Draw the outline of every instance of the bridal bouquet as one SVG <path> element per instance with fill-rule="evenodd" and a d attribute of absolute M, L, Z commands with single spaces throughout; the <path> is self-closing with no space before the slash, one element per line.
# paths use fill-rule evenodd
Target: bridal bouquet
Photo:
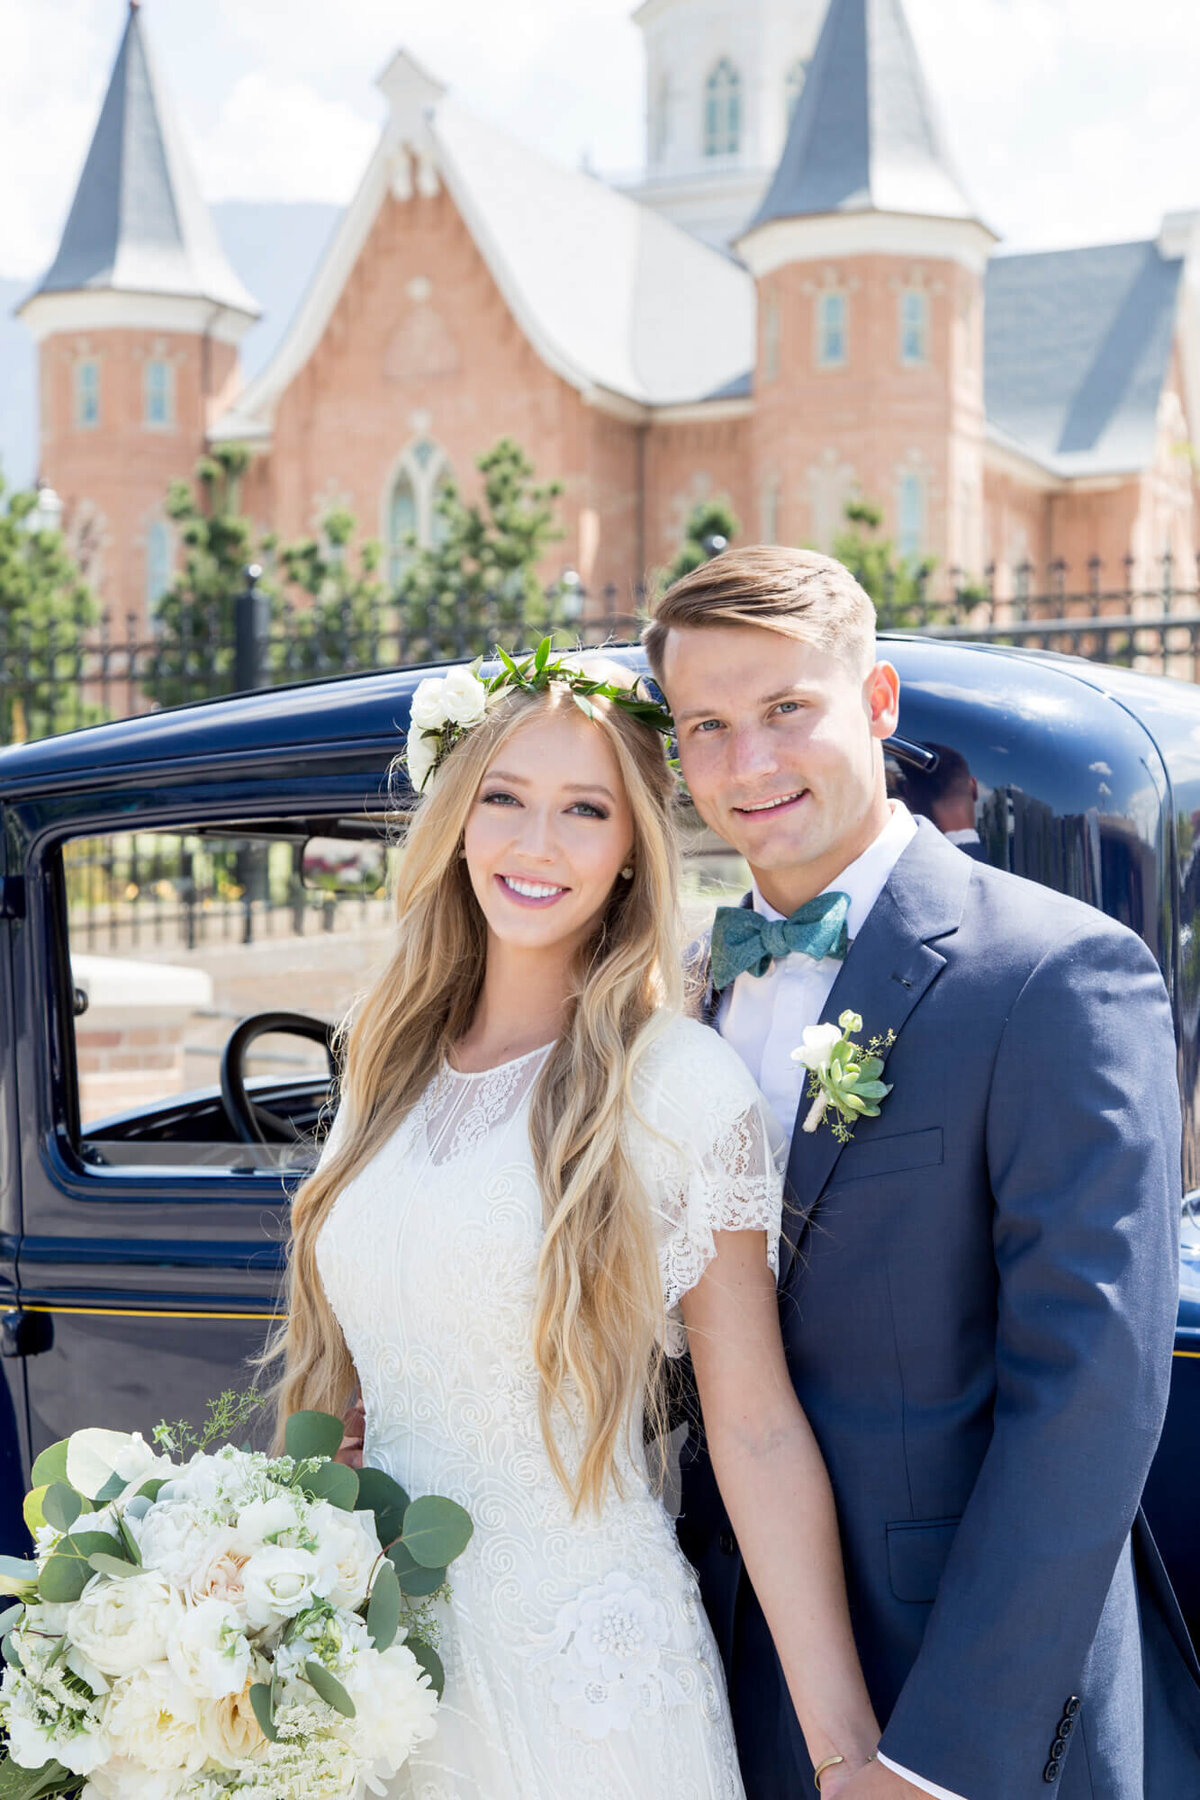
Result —
<path fill-rule="evenodd" d="M 341 1420 L 309 1411 L 288 1420 L 285 1455 L 277 1458 L 227 1445 L 176 1461 L 135 1434 L 83 1429 L 39 1456 L 26 1509 L 37 1560 L 0 1559 L 0 1592 L 16 1599 L 0 1620 L 6 1666 L 0 1686 L 0 1800 L 221 1800 L 234 1795 L 266 1800 L 310 1800 L 380 1793 L 416 1745 L 431 1735 L 443 1677 L 436 1649 L 412 1627 L 430 1632 L 429 1601 L 472 1532 L 463 1509 L 434 1495 L 414 1500 L 378 1469 L 353 1470 L 331 1460 L 343 1437 Z M 160 1427 L 155 1440 L 175 1449 L 170 1428 Z"/>

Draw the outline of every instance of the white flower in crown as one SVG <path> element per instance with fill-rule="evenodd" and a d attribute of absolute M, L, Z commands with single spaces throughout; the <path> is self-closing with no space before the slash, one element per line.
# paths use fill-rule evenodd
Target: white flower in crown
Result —
<path fill-rule="evenodd" d="M 469 668 L 459 667 L 451 670 L 443 679 L 441 700 L 446 720 L 465 728 L 479 723 L 485 715 L 488 689 Z"/>
<path fill-rule="evenodd" d="M 410 781 L 416 793 L 422 793 L 429 776 L 438 759 L 439 742 L 436 734 L 427 732 L 415 722 L 410 728 L 407 739 L 406 764 Z"/>
<path fill-rule="evenodd" d="M 431 773 L 461 734 L 480 722 L 485 717 L 488 689 L 469 667 L 456 667 L 443 677 L 427 677 L 418 684 L 411 703 L 406 759 L 410 781 L 418 794 L 423 791 Z"/>

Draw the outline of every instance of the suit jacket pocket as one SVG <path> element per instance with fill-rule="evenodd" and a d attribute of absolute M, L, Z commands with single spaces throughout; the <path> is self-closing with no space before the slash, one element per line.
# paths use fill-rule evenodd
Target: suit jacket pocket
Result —
<path fill-rule="evenodd" d="M 940 1126 L 922 1130 L 885 1136 L 870 1135 L 852 1140 L 841 1153 L 829 1183 L 831 1187 L 849 1181 L 883 1176 L 922 1167 L 940 1165 L 943 1160 L 943 1133 Z"/>
<path fill-rule="evenodd" d="M 890 1586 L 895 1597 L 903 1602 L 930 1603 L 936 1598 L 938 1586 L 961 1519 L 956 1518 L 888 1523 L 886 1527 Z"/>

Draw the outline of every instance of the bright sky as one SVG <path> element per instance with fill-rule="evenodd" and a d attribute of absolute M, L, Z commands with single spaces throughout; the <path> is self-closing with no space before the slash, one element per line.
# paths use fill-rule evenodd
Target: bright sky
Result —
<path fill-rule="evenodd" d="M 408 47 L 466 103 L 547 153 L 573 165 L 586 153 L 601 171 L 632 170 L 642 155 L 641 36 L 630 21 L 631 0 L 266 0 L 144 0 L 147 29 L 166 86 L 178 107 L 207 198 L 348 200 L 374 143 L 383 109 L 373 78 L 398 46 Z M 1191 0 L 907 0 L 909 15 L 968 190 L 1011 247 L 1044 247 L 1154 235 L 1164 211 L 1200 205 L 1200 112 L 1193 97 L 1200 64 L 1200 5 Z M 0 0 L 0 276 L 32 277 L 49 262 L 78 176 L 124 21 L 127 0 Z"/>

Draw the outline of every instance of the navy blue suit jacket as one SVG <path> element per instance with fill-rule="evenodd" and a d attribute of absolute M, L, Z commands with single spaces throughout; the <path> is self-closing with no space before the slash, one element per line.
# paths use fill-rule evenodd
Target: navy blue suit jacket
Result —
<path fill-rule="evenodd" d="M 860 1012 L 866 1036 L 896 1031 L 885 1074 L 894 1090 L 843 1149 L 827 1126 L 793 1136 L 788 1176 L 791 1250 L 781 1263 L 781 1319 L 794 1385 L 823 1450 L 837 1498 L 855 1634 L 890 1757 L 967 1800 L 1177 1800 L 1200 1795 L 1200 1671 L 1138 1505 L 1166 1408 L 1176 1312 L 1181 1199 L 1178 1095 L 1171 1013 L 1157 966 L 1139 938 L 1093 909 L 963 856 L 923 820 L 849 952 L 822 1017 Z M 796 1800 L 812 1772 L 775 1655 L 697 1433 L 684 1455 L 681 1542 L 695 1564 L 726 1665 L 749 1800 Z"/>

